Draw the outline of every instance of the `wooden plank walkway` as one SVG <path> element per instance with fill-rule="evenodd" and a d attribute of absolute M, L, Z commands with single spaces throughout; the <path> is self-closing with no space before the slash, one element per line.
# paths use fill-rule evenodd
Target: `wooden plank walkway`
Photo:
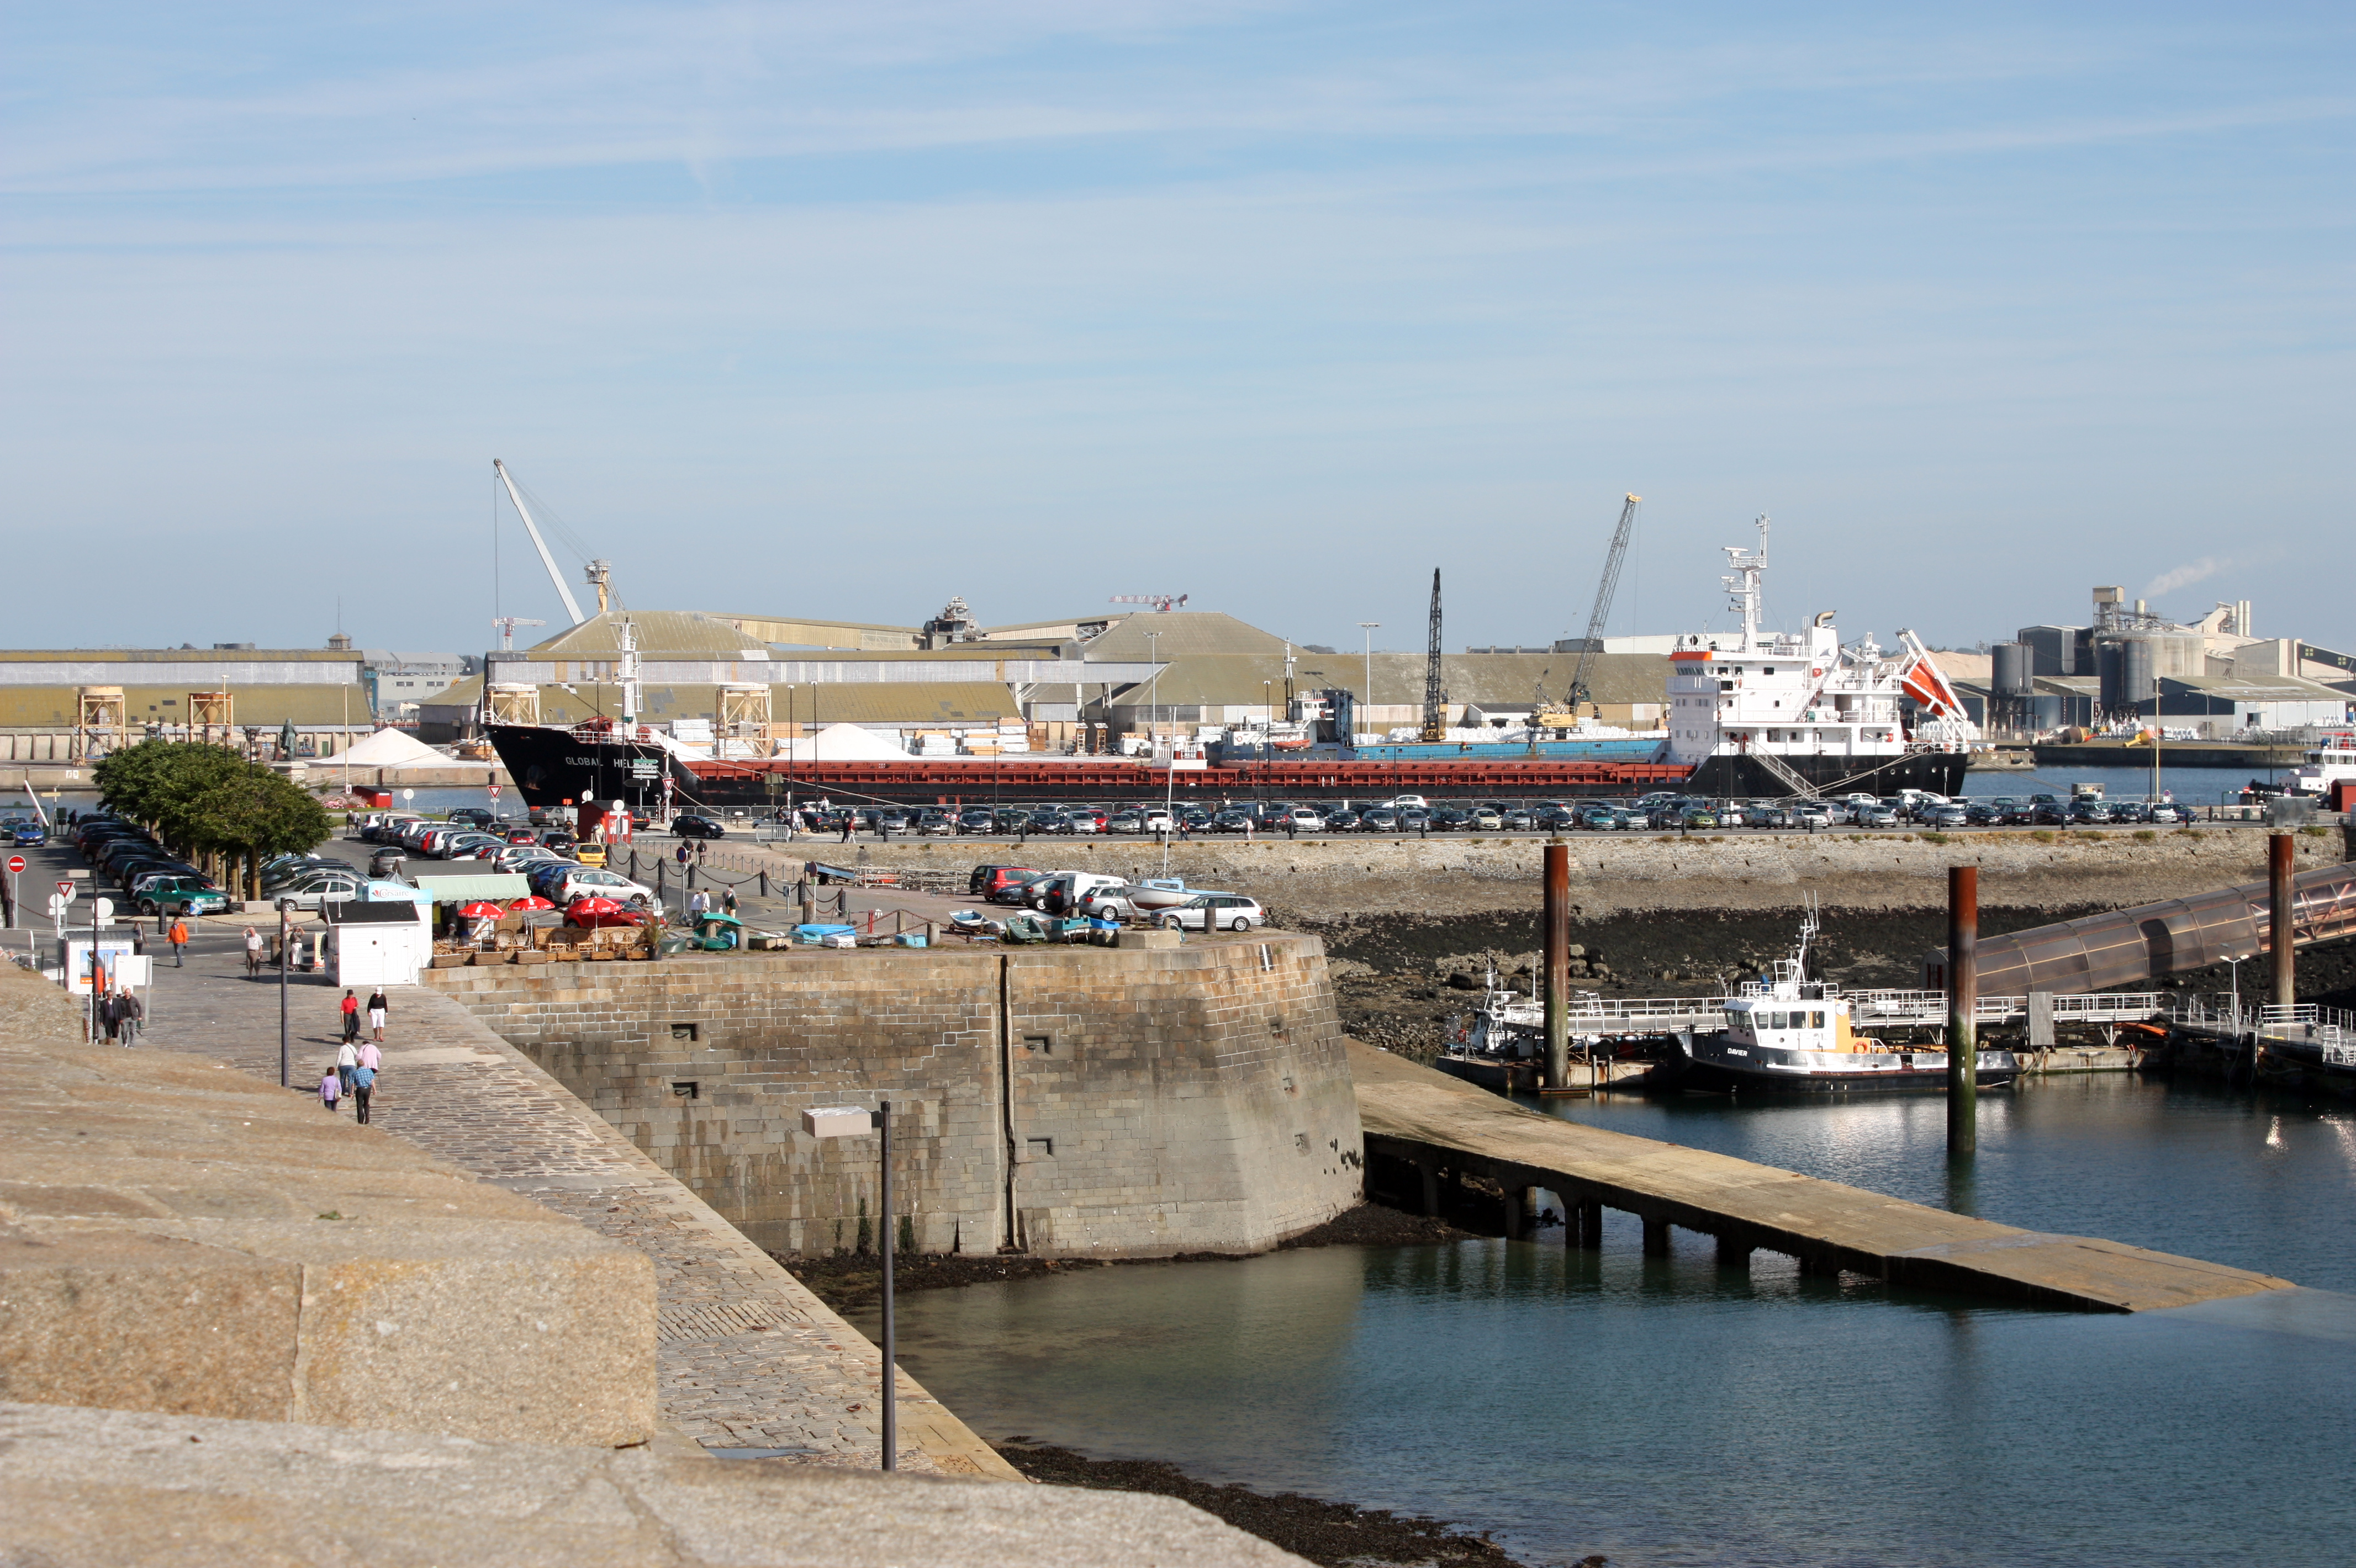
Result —
<path fill-rule="evenodd" d="M 1633 1212 L 1646 1221 L 1648 1249 L 1665 1249 L 1671 1225 L 1713 1235 L 1729 1260 L 1758 1248 L 1794 1255 L 1808 1272 L 1852 1272 L 1902 1285 L 1985 1295 L 2084 1310 L 2142 1311 L 2293 1287 L 2280 1278 L 2096 1239 L 2024 1231 L 1718 1154 L 1599 1129 L 1540 1115 L 1478 1088 L 1354 1041 L 1350 1057 L 1368 1153 L 1408 1159 L 1431 1178 L 1439 1167 L 1496 1179 L 1508 1190 L 1537 1187 L 1556 1193 L 1567 1205 L 1573 1243 L 1596 1234 L 1579 1211 L 1592 1204 Z"/>

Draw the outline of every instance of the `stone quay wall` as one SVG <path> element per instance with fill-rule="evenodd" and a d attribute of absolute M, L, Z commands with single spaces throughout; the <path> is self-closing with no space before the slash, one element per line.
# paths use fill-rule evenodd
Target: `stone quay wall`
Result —
<path fill-rule="evenodd" d="M 1944 907 L 1950 865 L 1978 866 L 1983 903 L 2023 907 L 2131 906 L 2265 877 L 2267 830 L 2262 824 L 2201 825 L 2194 830 L 2112 828 L 2060 832 L 1966 831 L 1930 837 L 1899 829 L 1674 835 L 1588 832 L 1570 834 L 1571 900 L 1582 920 L 1670 910 L 1772 910 L 1796 906 L 1809 892 L 1847 910 Z M 1541 896 L 1543 838 L 1460 833 L 1415 841 L 1343 834 L 1267 838 L 1207 837 L 1171 846 L 1166 869 L 1193 887 L 1237 891 L 1260 900 L 1276 920 L 1315 923 L 1385 915 L 1451 916 L 1536 908 Z M 976 862 L 1093 870 L 1133 878 L 1163 874 L 1159 840 L 1118 837 L 954 844 L 921 840 L 839 845 L 822 837 L 769 847 L 788 876 L 800 860 L 964 874 Z M 2299 870 L 2356 857 L 2356 827 L 2298 836 Z"/>
<path fill-rule="evenodd" d="M 1128 1257 L 1266 1251 L 1356 1202 L 1363 1162 L 1354 1093 L 1322 945 L 1314 937 L 1270 933 L 1155 948 L 865 949 L 431 971 L 426 978 L 556 1077 L 747 1235 L 774 1252 L 823 1253 L 869 1243 L 880 1217 L 874 1139 L 812 1137 L 799 1125 L 805 1108 L 894 1101 L 894 1217 L 918 1250 Z"/>

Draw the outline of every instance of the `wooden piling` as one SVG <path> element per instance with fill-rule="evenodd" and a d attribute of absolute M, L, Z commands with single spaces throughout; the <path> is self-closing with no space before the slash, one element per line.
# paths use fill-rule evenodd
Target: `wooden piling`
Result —
<path fill-rule="evenodd" d="M 2276 832 L 2269 837 L 2270 948 L 2273 1002 L 2281 1008 L 2296 1004 L 2295 966 L 2294 838 L 2288 832 Z"/>
<path fill-rule="evenodd" d="M 1950 1006 L 1947 1078 L 1947 1140 L 1950 1157 L 1974 1154 L 1976 1141 L 1976 1029 L 1977 907 L 1976 866 L 1951 866 L 1948 977 Z"/>
<path fill-rule="evenodd" d="M 1559 1090 L 1569 1087 L 1568 1028 L 1569 902 L 1569 845 L 1557 839 L 1544 845 L 1544 973 L 1547 1088 Z"/>

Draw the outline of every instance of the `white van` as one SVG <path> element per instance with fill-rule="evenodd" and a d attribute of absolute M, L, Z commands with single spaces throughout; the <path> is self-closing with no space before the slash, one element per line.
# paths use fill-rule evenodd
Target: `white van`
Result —
<path fill-rule="evenodd" d="M 1033 910 L 1046 912 L 1051 896 L 1059 903 L 1058 913 L 1069 913 L 1081 897 L 1099 888 L 1122 886 L 1126 879 L 1120 877 L 1082 870 L 1058 870 L 1031 884 L 1025 891 L 1025 901 Z"/>

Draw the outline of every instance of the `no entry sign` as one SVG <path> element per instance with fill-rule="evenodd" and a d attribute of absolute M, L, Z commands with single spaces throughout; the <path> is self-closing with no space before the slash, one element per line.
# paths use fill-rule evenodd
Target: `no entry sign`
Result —
<path fill-rule="evenodd" d="M 11 856 L 6 863 L 8 871 L 12 874 L 20 874 L 26 868 L 26 861 L 22 856 Z"/>

